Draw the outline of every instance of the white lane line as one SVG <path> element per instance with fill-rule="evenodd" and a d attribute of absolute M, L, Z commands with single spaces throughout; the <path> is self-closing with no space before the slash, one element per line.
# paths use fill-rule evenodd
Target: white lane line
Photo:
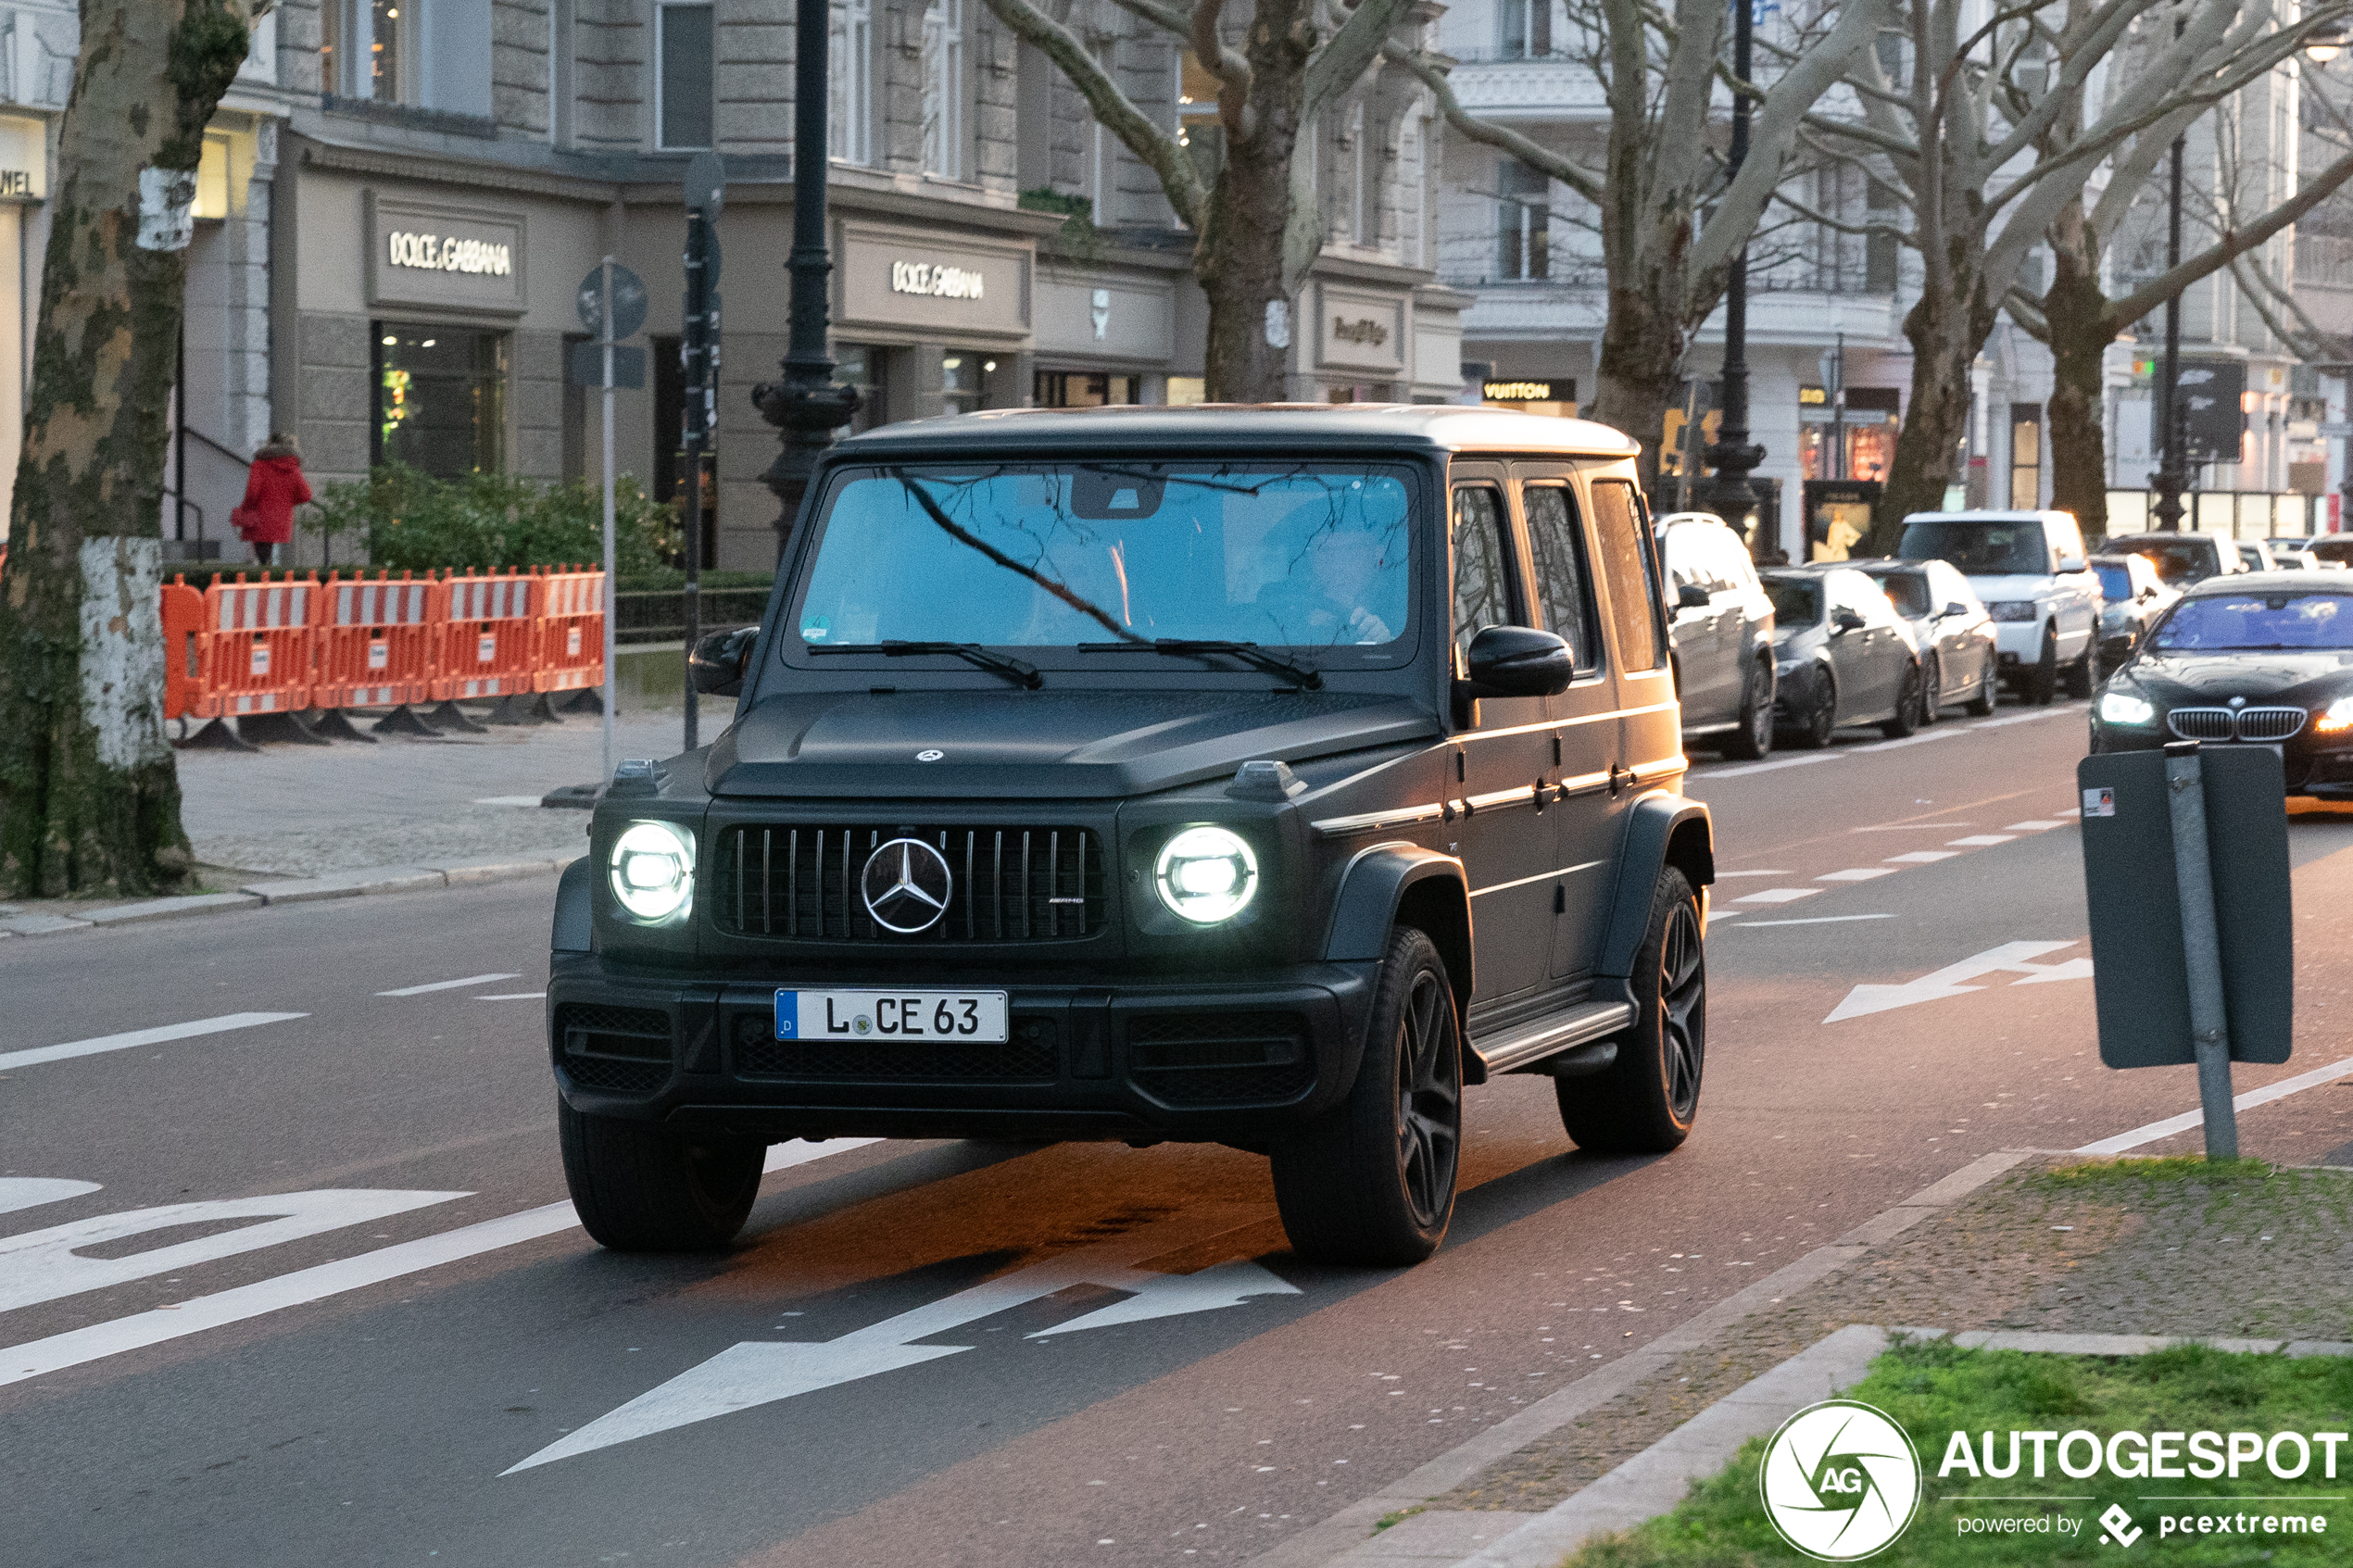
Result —
<path fill-rule="evenodd" d="M 2081 713 L 2087 704 L 2076 702 L 2002 717 L 1957 724 L 1944 723 L 1903 739 L 1888 740 L 1799 757 L 1782 758 L 1731 767 L 1692 771 L 1694 782 L 1738 778 L 1784 769 L 1836 760 L 1845 757 L 1866 755 L 2044 719 Z"/>
<path fill-rule="evenodd" d="M 1969 835 L 1947 842 L 1949 847 L 1973 847 L 1995 846 L 2013 841 L 2013 835 L 1987 834 Z"/>
<path fill-rule="evenodd" d="M 1780 876 L 1789 876 L 1796 873 L 1786 870 L 1744 870 L 1743 871 L 1719 871 L 1716 874 L 1718 881 L 1733 878 Z"/>
<path fill-rule="evenodd" d="M 462 978 L 417 985 L 375 993 L 380 997 L 402 997 L 475 985 L 481 984 L 521 977 L 518 972 L 492 972 L 473 975 Z"/>
<path fill-rule="evenodd" d="M 1949 850 L 1924 850 L 1905 853 L 1888 857 L 1887 860 L 1893 863 L 1912 864 L 1928 864 L 1957 857 L 1959 852 Z"/>
<path fill-rule="evenodd" d="M 0 1386 L 239 1322 L 565 1231 L 579 1223 L 572 1202 L 564 1200 L 173 1305 L 0 1349 Z M 822 1144 L 786 1144 L 770 1149 L 763 1170 L 769 1172 L 812 1161 L 880 1140 L 845 1137 Z"/>
<path fill-rule="evenodd" d="M 1895 873 L 1897 868 L 1887 866 L 1848 869 L 1819 875 L 1815 881 L 1843 883 L 1863 882 Z"/>
<path fill-rule="evenodd" d="M 475 797 L 472 803 L 485 805 L 538 808 L 542 802 L 542 797 L 532 795 L 518 795 L 485 797 Z"/>
<path fill-rule="evenodd" d="M 242 1012 L 40 1047 L 0 1053 L 0 1069 L 20 1066 L 132 1048 L 175 1040 L 308 1017 L 305 1012 Z"/>
<path fill-rule="evenodd" d="M 1978 730 L 1993 729 L 2081 712 L 2087 704 L 2078 702 L 2053 706 L 2048 708 L 1979 721 L 1969 727 Z"/>
<path fill-rule="evenodd" d="M 493 994 L 478 997 L 473 999 L 484 1000 L 534 999 L 545 999 L 547 992 L 538 992 Z"/>
<path fill-rule="evenodd" d="M 1822 923 L 1832 923 L 1895 918 L 1888 913 L 1867 914 L 1768 921 L 1752 921 L 1744 922 L 1740 928 L 1744 930 L 1778 926 L 1809 925 Z"/>
<path fill-rule="evenodd" d="M 1783 887 L 1768 889 L 1744 896 L 1736 901 L 1744 904 L 1786 904 L 1806 897 L 1816 895 L 1824 890 L 1819 888 L 1795 888 Z"/>
<path fill-rule="evenodd" d="M 1918 733 L 1910 736 L 1874 743 L 1854 748 L 1856 753 L 1871 753 L 1911 746 L 1954 737 L 1966 733 L 1964 728 L 1941 727 Z"/>
<path fill-rule="evenodd" d="M 2114 1155 L 2202 1125 L 2202 1111 L 2191 1110 L 2082 1147 L 2073 1152 L 2083 1155 Z M 2233 1107 L 2241 1112 L 2353 1073 L 2353 1057 L 2234 1097 Z"/>
<path fill-rule="evenodd" d="M 1838 760 L 1844 754 L 1827 751 L 1803 757 L 1777 759 L 1729 768 L 1713 770 L 1693 776 L 1705 780 L 1730 779 L 1791 768 Z"/>
<path fill-rule="evenodd" d="M 2067 825 L 2063 822 L 2053 820 L 2029 820 L 2008 824 L 2005 831 L 2012 834 L 2048 830 Z"/>
<path fill-rule="evenodd" d="M 1945 829 L 1972 826 L 1971 822 L 1965 821 L 1933 822 L 1906 822 L 1859 827 L 1849 830 L 1857 833 L 1904 832 L 1934 829 Z"/>

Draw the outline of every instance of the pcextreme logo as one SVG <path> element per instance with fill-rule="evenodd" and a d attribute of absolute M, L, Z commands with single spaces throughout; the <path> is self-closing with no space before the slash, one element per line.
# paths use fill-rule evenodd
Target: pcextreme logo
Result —
<path fill-rule="evenodd" d="M 1762 1504 L 1776 1531 L 1795 1549 L 1820 1562 L 1847 1562 L 1869 1557 L 1894 1542 L 1910 1524 L 1922 1498 L 1922 1473 L 1909 1437 L 1897 1423 L 1876 1408 L 1855 1401 L 1829 1400 L 1803 1409 L 1782 1424 L 1768 1444 L 1759 1475 Z"/>

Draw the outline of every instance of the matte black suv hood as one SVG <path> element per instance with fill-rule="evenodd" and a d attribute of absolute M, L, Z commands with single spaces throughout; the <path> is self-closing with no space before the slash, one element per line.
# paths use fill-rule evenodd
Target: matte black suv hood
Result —
<path fill-rule="evenodd" d="M 743 715 L 711 750 L 704 778 L 714 797 L 1101 798 L 1138 796 L 1231 774 L 1244 760 L 1269 759 L 1295 761 L 1435 735 L 1441 731 L 1436 713 L 1391 695 L 1339 693 L 1042 692 L 955 690 L 875 695 L 854 692 L 793 694 L 763 700 Z"/>

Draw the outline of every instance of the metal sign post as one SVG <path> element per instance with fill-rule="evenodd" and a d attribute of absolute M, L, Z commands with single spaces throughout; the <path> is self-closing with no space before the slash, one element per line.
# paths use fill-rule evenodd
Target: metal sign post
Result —
<path fill-rule="evenodd" d="M 724 166 L 718 155 L 708 151 L 697 154 L 685 176 L 688 235 L 685 257 L 686 289 L 682 345 L 682 445 L 686 461 L 685 641 L 689 661 L 700 639 L 699 579 L 702 564 L 704 462 L 715 421 L 720 300 L 715 286 L 721 266 L 716 222 L 724 198 Z M 684 749 L 690 752 L 698 746 L 698 694 L 690 671 L 684 694 Z"/>
<path fill-rule="evenodd" d="M 2284 1063 L 2291 1054 L 2294 1008 L 2292 906 L 2282 762 L 2266 745 L 2178 742 L 2164 748 L 2091 755 L 2079 763 L 2084 864 L 2101 1058 L 2111 1068 L 2196 1064 L 2208 1160 L 2235 1159 L 2237 1148 L 2231 1062 Z"/>
<path fill-rule="evenodd" d="M 575 353 L 566 373 L 576 383 L 602 388 L 602 449 L 603 653 L 605 680 L 602 691 L 603 779 L 610 780 L 615 764 L 614 714 L 617 652 L 616 600 L 615 416 L 614 395 L 617 385 L 643 386 L 644 350 L 621 346 L 618 340 L 633 335 L 643 326 L 647 307 L 643 282 L 608 255 L 583 281 L 576 298 L 576 313 L 596 339 L 591 344 L 578 345 L 587 356 Z"/>

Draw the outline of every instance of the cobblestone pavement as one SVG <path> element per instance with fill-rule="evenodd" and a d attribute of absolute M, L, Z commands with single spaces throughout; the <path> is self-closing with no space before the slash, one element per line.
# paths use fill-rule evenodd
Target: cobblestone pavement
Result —
<path fill-rule="evenodd" d="M 1651 1381 L 1501 1461 L 1427 1506 L 1430 1509 L 1540 1512 L 1560 1502 L 1741 1386 L 1843 1326 L 1856 1323 L 1923 1327 L 2331 1339 L 2353 1339 L 2353 1173 L 2282 1167 L 2271 1178 L 2072 1179 L 2053 1174 L 2072 1161 L 2045 1158 L 2025 1163 L 1976 1196 L 1679 1360 Z"/>
<path fill-rule="evenodd" d="M 601 723 L 595 716 L 576 716 L 558 725 L 494 729 L 485 734 L 323 746 L 270 746 L 259 753 L 182 752 L 178 757 L 184 825 L 205 867 L 296 876 L 433 859 L 551 855 L 581 848 L 586 812 L 536 807 L 537 797 L 561 785 L 596 782 L 601 768 Z M 682 736 L 678 715 L 623 716 L 616 724 L 617 755 L 666 757 L 677 752 Z M 705 739 L 727 721 L 724 703 L 720 715 L 705 717 Z M 234 879 L 208 872 L 207 881 L 226 886 Z"/>

